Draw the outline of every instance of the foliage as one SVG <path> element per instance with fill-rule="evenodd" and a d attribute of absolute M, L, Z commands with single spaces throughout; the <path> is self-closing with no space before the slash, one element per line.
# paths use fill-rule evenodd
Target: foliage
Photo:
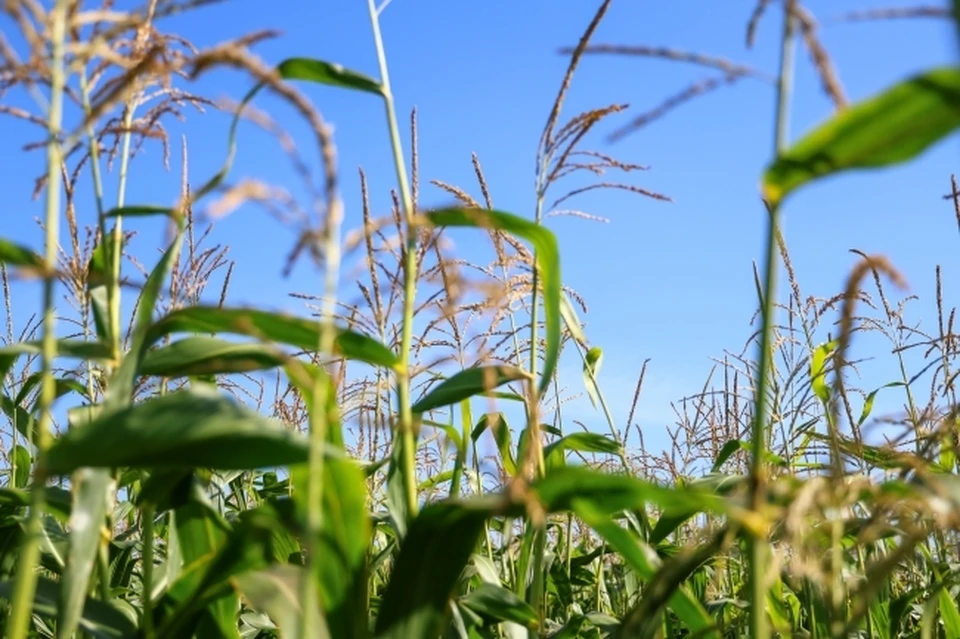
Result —
<path fill-rule="evenodd" d="M 602 391 L 602 347 L 590 344 L 575 309 L 580 295 L 564 285 L 560 248 L 546 224 L 546 199 L 572 176 L 642 168 L 581 146 L 593 127 L 622 110 L 617 104 L 560 120 L 565 96 L 582 55 L 615 50 L 588 44 L 611 2 L 604 0 L 575 48 L 537 149 L 536 210 L 528 217 L 494 209 L 478 159 L 473 160 L 484 204 L 453 184 L 434 183 L 459 199 L 459 206 L 419 212 L 416 147 L 409 167 L 401 146 L 379 19 L 386 6 L 369 5 L 380 79 L 325 61 L 296 56 L 267 67 L 249 51 L 263 33 L 202 50 L 161 29 L 166 17 L 204 4 L 154 1 L 130 13 L 57 0 L 51 8 L 11 1 L 3 9 L 34 49 L 23 64 L 1 47 L 6 89 L 49 90 L 49 107 L 41 117 L 5 109 L 47 129 L 45 248 L 40 252 L 0 237 L 0 263 L 9 328 L 0 356 L 6 481 L 0 493 L 0 613 L 7 637 L 264 637 L 303 638 L 672 637 L 960 637 L 958 441 L 953 313 L 938 303 L 939 335 L 920 336 L 936 373 L 925 404 L 903 353 L 918 339 L 890 306 L 879 275 L 900 276 L 883 257 L 863 255 L 842 294 L 821 302 L 803 299 L 778 222 L 785 196 L 809 183 L 841 172 L 910 162 L 960 124 L 960 70 L 947 66 L 911 77 L 866 100 L 848 106 L 808 11 L 792 0 L 784 2 L 783 64 L 777 85 L 777 153 L 763 175 L 762 195 L 769 221 L 768 270 L 757 281 L 761 321 L 756 357 L 724 362 L 724 388 L 705 388 L 673 432 L 674 449 L 660 455 L 631 440 L 632 413 L 619 429 Z M 228 181 L 243 116 L 276 133 L 319 201 L 317 219 L 306 216 L 286 267 L 305 254 L 324 275 L 323 291 L 298 295 L 317 318 L 228 305 L 231 264 L 226 247 L 207 247 L 193 208 L 218 195 L 206 212 L 223 214 L 245 203 L 290 203 L 261 183 Z M 222 168 L 196 190 L 185 183 L 173 207 L 125 203 L 133 145 L 167 137 L 163 119 L 212 102 L 179 86 L 219 67 L 241 68 L 254 82 L 241 107 L 269 88 L 308 125 L 324 167 L 319 189 L 279 126 L 240 108 L 233 114 Z M 374 220 L 365 190 L 361 239 L 369 271 L 357 282 L 363 304 L 338 300 L 343 217 L 331 129 L 295 83 L 322 84 L 384 102 L 399 191 L 392 216 Z M 781 137 L 792 89 L 791 51 L 798 30 L 838 111 L 791 146 Z M 847 377 L 851 336 L 878 326 L 892 339 L 902 378 L 864 392 L 858 407 Z M 156 216 L 171 224 L 166 245 L 122 319 L 132 236 L 122 225 Z M 562 418 L 557 364 L 572 347 L 581 358 L 584 390 L 611 432 L 577 431 Z M 879 392 L 905 392 L 909 438 L 887 446 L 868 442 L 862 432 Z M 453 227 L 490 240 L 492 264 L 470 266 L 482 279 L 470 282 L 442 242 Z M 40 319 L 13 335 L 12 272 L 39 279 L 45 291 Z M 683 52 L 636 48 L 633 53 L 697 62 L 736 78 L 759 75 L 746 67 Z M 75 192 L 79 179 L 91 179 L 96 222 L 83 238 Z M 872 275 L 885 312 L 877 319 L 854 313 L 865 276 Z M 669 198 L 632 184 L 606 181 L 568 188 L 557 203 L 597 188 L 625 189 L 654 201 Z M 114 206 L 107 206 L 101 171 L 119 153 L 120 186 Z M 773 275 L 782 260 L 790 278 L 789 303 L 780 304 Z M 72 317 L 56 315 L 54 289 L 63 288 L 75 305 Z M 838 305 L 840 334 L 820 335 Z M 769 3 L 760 1 L 748 30 L 752 33 Z M 746 386 L 756 390 L 748 407 L 739 402 Z M 59 239 L 61 216 L 67 222 L 68 242 Z M 82 328 L 72 336 L 57 328 L 70 323 Z M 485 321 L 479 336 L 466 329 Z"/>

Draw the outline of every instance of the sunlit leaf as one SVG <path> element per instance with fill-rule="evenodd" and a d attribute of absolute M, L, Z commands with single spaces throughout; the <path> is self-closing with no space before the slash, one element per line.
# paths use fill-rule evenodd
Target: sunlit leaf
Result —
<path fill-rule="evenodd" d="M 201 467 L 225 469 L 249 469 L 287 465 L 306 461 L 309 447 L 303 437 L 223 396 L 189 391 L 179 391 L 96 417 L 83 426 L 69 430 L 54 442 L 46 457 L 47 473 L 66 474 L 82 466 L 106 468 L 152 468 Z"/>
<path fill-rule="evenodd" d="M 775 206 L 789 194 L 804 185 L 820 178 L 850 170 L 888 166 L 911 160 L 960 126 L 960 67 L 940 67 L 926 72 L 899 83 L 868 99 L 841 110 L 826 122 L 807 134 L 779 156 L 765 172 L 763 180 L 763 194 L 768 203 Z"/>
<path fill-rule="evenodd" d="M 463 208 L 449 208 L 430 212 L 424 216 L 430 224 L 440 227 L 468 227 L 501 230 L 523 238 L 532 243 L 536 251 L 538 274 L 543 291 L 544 316 L 546 327 L 545 354 L 539 390 L 540 396 L 544 393 L 552 379 L 559 358 L 562 280 L 560 268 L 560 254 L 555 236 L 546 228 L 533 222 L 506 212 L 485 209 Z"/>
<path fill-rule="evenodd" d="M 426 396 L 416 403 L 412 408 L 413 413 L 423 413 L 433 409 L 453 404 L 484 393 L 509 382 L 526 378 L 527 374 L 519 368 L 506 366 L 480 366 L 460 371 L 431 389 Z"/>
<path fill-rule="evenodd" d="M 146 341 L 149 345 L 170 334 L 184 332 L 191 333 L 233 333 L 293 346 L 309 351 L 317 351 L 322 324 L 317 321 L 250 308 L 223 308 L 215 306 L 194 306 L 174 311 L 159 320 L 151 327 Z M 397 364 L 397 357 L 392 351 L 373 338 L 346 329 L 338 328 L 335 343 L 337 353 L 350 359 L 388 368 L 394 368 Z"/>
<path fill-rule="evenodd" d="M 814 349 L 811 359 L 810 369 L 812 388 L 816 396 L 823 402 L 828 402 L 830 398 L 830 390 L 826 375 L 826 367 L 827 361 L 837 347 L 839 342 L 837 340 L 833 340 Z"/>
<path fill-rule="evenodd" d="M 373 93 L 379 95 L 383 95 L 383 89 L 379 82 L 369 77 L 346 68 L 338 64 L 307 58 L 288 58 L 275 67 L 281 77 L 288 80 L 303 80 L 333 86 Z"/>
<path fill-rule="evenodd" d="M 601 348 L 597 347 L 593 347 L 588 350 L 584 356 L 583 373 L 584 380 L 590 400 L 594 407 L 599 406 L 599 389 L 597 383 L 597 378 L 603 359 L 603 352 Z"/>

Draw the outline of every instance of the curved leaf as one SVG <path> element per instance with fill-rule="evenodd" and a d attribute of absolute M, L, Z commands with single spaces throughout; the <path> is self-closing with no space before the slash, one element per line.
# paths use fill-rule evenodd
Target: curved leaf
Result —
<path fill-rule="evenodd" d="M 659 568 L 660 561 L 652 549 L 646 546 L 590 503 L 582 500 L 576 500 L 573 505 L 574 511 L 585 523 L 596 531 L 624 560 L 644 582 L 651 580 Z M 671 594 L 668 604 L 693 635 L 707 639 L 719 639 L 720 635 L 711 617 L 685 587 L 680 587 Z"/>
<path fill-rule="evenodd" d="M 141 362 L 139 374 L 174 378 L 173 377 L 236 373 L 261 370 L 282 366 L 286 360 L 286 355 L 270 345 L 257 343 L 237 343 L 206 336 L 195 336 L 185 338 L 146 353 Z"/>
<path fill-rule="evenodd" d="M 556 369 L 560 348 L 560 334 L 562 279 L 560 269 L 560 254 L 555 236 L 546 228 L 523 218 L 501 211 L 471 208 L 450 208 L 429 212 L 424 217 L 432 225 L 442 227 L 467 227 L 502 230 L 530 241 L 536 250 L 538 273 L 543 290 L 543 302 L 545 315 L 546 333 L 545 356 L 539 390 L 541 397 L 546 390 Z"/>
<path fill-rule="evenodd" d="M 308 451 L 307 440 L 277 423 L 239 405 L 223 396 L 189 391 L 180 391 L 96 417 L 86 424 L 68 431 L 54 442 L 46 455 L 47 473 L 66 474 L 80 467 L 118 468 L 148 468 L 199 467 L 243 470 L 306 462 Z"/>
<path fill-rule="evenodd" d="M 150 328 L 146 342 L 151 345 L 166 335 L 177 333 L 230 333 L 268 340 L 297 347 L 307 351 L 316 351 L 322 326 L 319 322 L 293 316 L 247 308 L 224 308 L 212 306 L 195 306 L 174 311 L 158 321 Z M 345 329 L 337 328 L 338 333 L 335 341 L 337 352 L 346 358 L 388 368 L 396 368 L 398 359 L 390 349 L 371 337 Z"/>
<path fill-rule="evenodd" d="M 894 86 L 871 98 L 843 110 L 825 123 L 807 134 L 777 158 L 763 176 L 763 194 L 769 205 L 776 206 L 790 193 L 814 180 L 848 170 L 882 167 L 911 160 L 960 126 L 960 68 L 944 66 L 913 77 Z"/>
<path fill-rule="evenodd" d="M 42 257 L 30 249 L 10 241 L 4 238 L 0 238 L 0 263 L 15 266 L 25 267 L 37 269 L 43 269 L 45 265 Z"/>
<path fill-rule="evenodd" d="M 322 84 L 368 92 L 383 96 L 383 88 L 379 82 L 367 76 L 345 68 L 338 64 L 307 58 L 290 58 L 280 63 L 276 68 L 277 71 L 282 78 L 290 80 L 304 80 Z"/>
<path fill-rule="evenodd" d="M 518 368 L 509 366 L 480 366 L 462 370 L 439 384 L 428 392 L 426 396 L 416 403 L 412 408 L 413 412 L 419 414 L 430 410 L 459 402 L 477 395 L 483 394 L 508 382 L 526 378 L 528 373 Z"/>

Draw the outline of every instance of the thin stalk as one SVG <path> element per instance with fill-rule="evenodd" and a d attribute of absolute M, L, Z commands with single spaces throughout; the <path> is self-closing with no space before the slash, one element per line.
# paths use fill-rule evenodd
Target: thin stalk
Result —
<path fill-rule="evenodd" d="M 327 411 L 328 393 L 331 388 L 326 377 L 317 375 L 312 389 L 313 405 L 309 413 L 310 442 L 309 461 L 309 479 L 307 489 L 307 524 L 309 532 L 308 574 L 314 575 L 319 573 L 322 559 L 315 544 L 322 534 L 323 518 L 322 506 L 323 500 L 324 453 L 330 417 Z M 321 355 L 332 353 L 335 345 L 335 333 L 336 301 L 341 258 L 340 243 L 340 230 L 343 215 L 340 201 L 332 201 L 329 205 L 324 251 L 325 261 L 325 271 L 324 296 L 321 308 L 321 329 L 318 348 Z M 301 583 L 301 601 L 315 601 L 314 580 L 306 578 Z M 315 619 L 301 625 L 302 637 L 306 639 L 315 631 Z"/>
<path fill-rule="evenodd" d="M 765 500 L 765 466 L 763 461 L 765 432 L 770 413 L 770 403 L 767 396 L 772 370 L 772 341 L 774 324 L 777 266 L 777 239 L 779 232 L 780 211 L 778 204 L 768 207 L 768 226 L 765 261 L 762 323 L 754 417 L 752 428 L 751 463 L 752 507 L 758 511 Z M 779 78 L 777 87 L 774 141 L 774 156 L 778 155 L 786 145 L 788 136 L 789 102 L 792 89 L 794 49 L 794 0 L 785 4 Z M 765 575 L 769 560 L 770 551 L 768 539 L 757 536 L 749 536 L 749 592 L 751 608 L 749 627 L 751 639 L 766 639 L 770 635 L 764 604 L 766 600 Z"/>
<path fill-rule="evenodd" d="M 401 470 L 407 514 L 411 520 L 418 512 L 416 478 L 416 446 L 413 421 L 409 363 L 413 332 L 413 323 L 417 278 L 417 226 L 414 221 L 413 201 L 405 164 L 389 77 L 386 55 L 379 23 L 379 13 L 374 0 L 368 0 L 368 8 L 380 72 L 380 78 L 396 173 L 406 226 L 406 240 L 404 254 L 404 291 L 400 362 L 396 375 L 399 410 L 399 432 L 402 449 Z"/>
<path fill-rule="evenodd" d="M 50 71 L 51 94 L 48 122 L 47 163 L 47 182 L 45 214 L 45 243 L 43 295 L 43 332 L 42 336 L 40 414 L 37 429 L 37 464 L 35 468 L 24 547 L 19 559 L 11 610 L 5 636 L 11 639 L 24 639 L 28 634 L 37 580 L 37 568 L 40 552 L 39 541 L 43 531 L 41 518 L 45 505 L 45 492 L 46 484 L 45 457 L 50 438 L 52 419 L 52 407 L 56 397 L 53 363 L 57 352 L 54 298 L 59 237 L 61 174 L 61 152 L 59 141 L 63 112 L 63 97 L 66 78 L 64 66 L 64 49 L 68 0 L 57 0 L 51 12 L 51 52 Z"/>
<path fill-rule="evenodd" d="M 153 639 L 155 635 L 152 604 L 154 557 L 154 508 L 148 504 L 142 511 L 142 591 L 141 595 L 143 611 L 142 617 L 143 639 Z"/>

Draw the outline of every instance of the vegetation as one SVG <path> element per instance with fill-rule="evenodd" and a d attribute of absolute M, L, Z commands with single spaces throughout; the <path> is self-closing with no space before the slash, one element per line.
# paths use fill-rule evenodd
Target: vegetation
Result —
<path fill-rule="evenodd" d="M 626 181 L 570 187 L 568 177 L 619 172 L 627 179 L 639 167 L 585 147 L 583 139 L 619 105 L 566 117 L 562 108 L 579 61 L 593 52 L 644 55 L 703 64 L 722 74 L 707 89 L 757 72 L 710 56 L 654 48 L 593 46 L 590 39 L 611 3 L 604 0 L 574 49 L 537 148 L 536 210 L 525 216 L 496 210 L 476 156 L 479 200 L 460 187 L 434 182 L 461 202 L 456 208 L 420 210 L 417 148 L 403 149 L 377 6 L 368 0 L 380 79 L 304 56 L 266 65 L 251 52 L 264 32 L 201 50 L 162 30 L 166 17 L 203 7 L 203 1 L 151 0 L 136 10 L 11 0 L 3 9 L 23 52 L 0 35 L 0 94 L 35 98 L 37 114 L 0 101 L 0 111 L 45 130 L 45 244 L 41 252 L 0 238 L 7 332 L 1 354 L 5 468 L 0 496 L 0 596 L 5 637 L 221 637 L 348 638 L 521 637 L 960 637 L 960 495 L 954 315 L 937 296 L 939 334 L 918 334 L 889 299 L 883 277 L 898 285 L 902 278 L 885 258 L 864 254 L 843 291 L 826 301 L 802 296 L 778 222 L 791 194 L 830 174 L 908 162 L 960 126 L 960 66 L 945 66 L 904 80 L 866 101 L 848 105 L 812 17 L 796 0 L 758 3 L 747 32 L 779 12 L 783 22 L 771 162 L 761 174 L 769 241 L 757 279 L 760 325 L 747 356 L 728 358 L 681 414 L 668 452 L 628 445 L 632 414 L 619 426 L 597 381 L 603 352 L 588 341 L 577 315 L 583 300 L 564 284 L 558 244 L 544 222 L 556 204 L 594 188 L 617 188 L 659 200 L 665 197 Z M 249 201 L 285 213 L 301 210 L 284 191 L 261 182 L 228 180 L 242 117 L 275 134 L 315 199 L 286 265 L 306 255 L 323 275 L 299 317 L 229 303 L 231 262 L 193 210 L 206 199 L 208 214 L 224 214 Z M 361 92 L 384 104 L 397 180 L 393 210 L 381 219 L 369 208 L 364 182 L 362 229 L 346 230 L 331 128 L 299 88 L 305 82 Z M 183 143 L 183 189 L 173 207 L 126 203 L 133 153 L 150 139 L 169 144 L 163 122 L 189 106 L 232 111 L 224 167 L 196 189 L 188 181 Z M 838 111 L 794 143 L 786 136 L 797 45 L 805 47 Z M 849 349 L 853 336 L 872 329 L 889 337 L 902 378 L 881 389 L 855 389 Z M 567 351 L 582 360 L 584 388 L 610 429 L 592 433 L 564 420 L 556 366 Z M 282 128 L 252 105 L 263 90 L 283 98 L 310 126 L 324 173 L 313 177 Z M 170 226 L 169 246 L 134 287 L 129 230 L 145 217 L 162 217 Z M 237 106 L 220 104 L 191 92 L 191 82 L 219 66 L 244 70 L 253 87 Z M 871 444 L 864 434 L 878 392 L 903 392 L 908 415 L 888 444 Z M 43 288 L 44 306 L 26 326 L 15 329 L 11 280 L 33 277 Z M 465 264 L 448 254 L 447 234 L 459 227 L 489 240 L 490 264 Z M 366 252 L 360 305 L 339 299 L 343 254 Z M 858 15 L 874 19 L 922 15 L 952 19 L 957 9 L 920 8 Z M 706 89 L 699 85 L 636 120 L 620 137 Z M 118 162 L 117 196 L 106 194 L 104 170 Z M 777 294 L 778 266 L 788 274 L 786 301 Z M 68 314 L 53 303 L 62 289 L 75 305 Z M 80 183 L 92 185 L 92 202 L 77 200 Z M 496 443 L 493 460 L 479 454 L 485 441 Z M 924 352 L 918 371 L 907 353 Z M 951 191 L 960 221 L 960 189 Z"/>

